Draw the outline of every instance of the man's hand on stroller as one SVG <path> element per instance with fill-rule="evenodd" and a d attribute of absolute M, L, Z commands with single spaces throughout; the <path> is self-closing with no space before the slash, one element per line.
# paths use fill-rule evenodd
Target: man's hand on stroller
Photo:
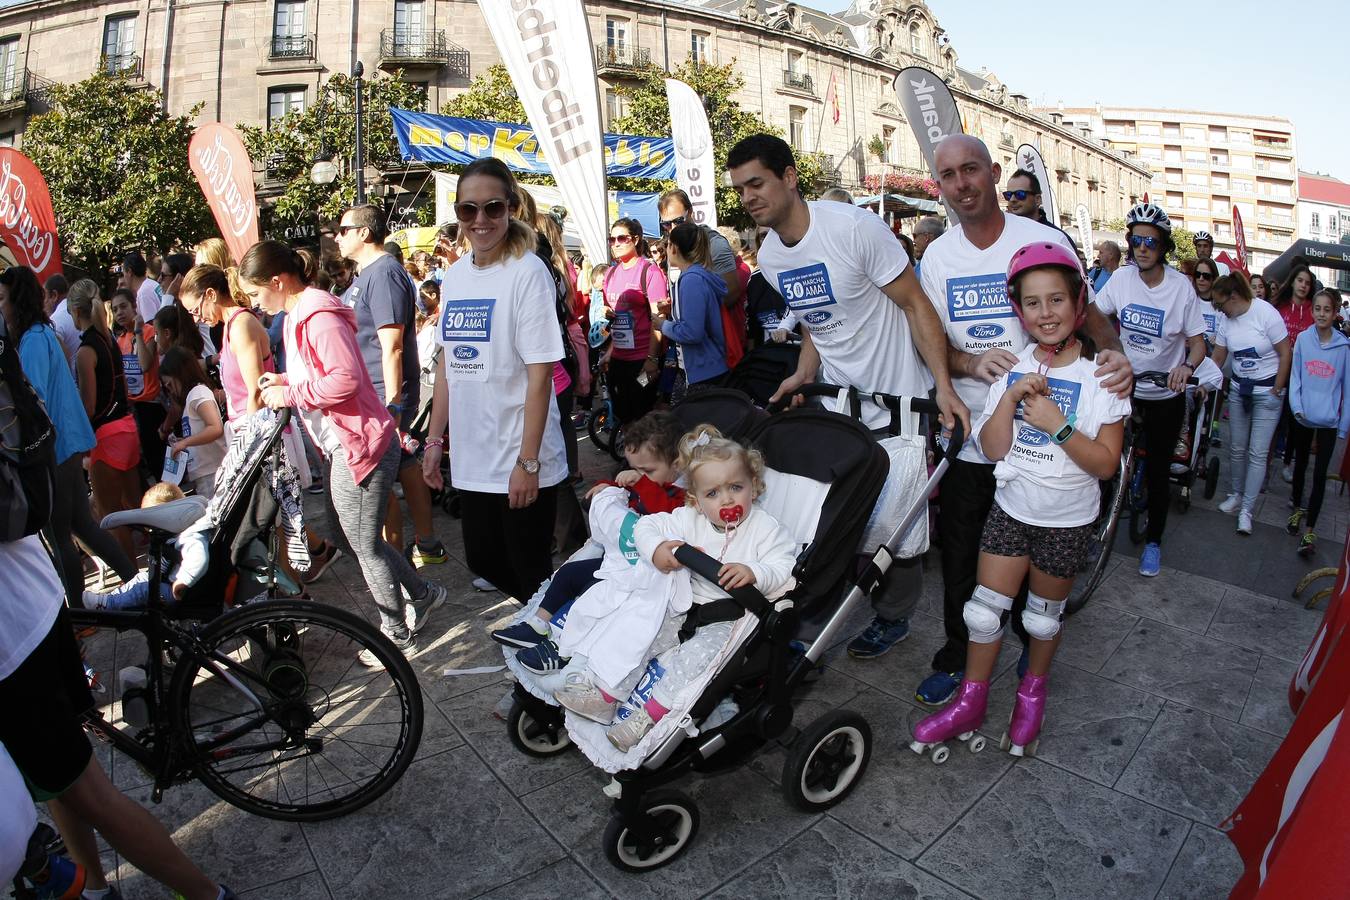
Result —
<path fill-rule="evenodd" d="M 175 602 L 182 602 L 185 593 L 189 585 L 183 582 L 175 581 L 171 587 L 171 592 Z"/>
<path fill-rule="evenodd" d="M 751 586 L 756 583 L 756 578 L 753 572 L 747 565 L 736 563 L 727 563 L 718 571 L 719 586 L 726 590 L 731 590 Z"/>
<path fill-rule="evenodd" d="M 778 402 L 782 397 L 792 397 L 788 407 L 800 406 L 805 400 L 799 396 L 794 396 L 796 392 L 811 380 L 809 377 L 799 372 L 795 372 L 783 380 L 777 390 L 770 398 L 770 404 Z"/>
<path fill-rule="evenodd" d="M 652 563 L 658 570 L 664 573 L 671 573 L 683 567 L 681 563 L 674 557 L 674 551 L 686 542 L 676 540 L 662 542 L 653 553 Z"/>
<path fill-rule="evenodd" d="M 939 421 L 944 429 L 950 430 L 959 418 L 962 425 L 964 435 L 970 436 L 971 432 L 970 411 L 948 382 L 946 386 L 938 386 L 936 393 L 936 401 L 940 410 Z"/>

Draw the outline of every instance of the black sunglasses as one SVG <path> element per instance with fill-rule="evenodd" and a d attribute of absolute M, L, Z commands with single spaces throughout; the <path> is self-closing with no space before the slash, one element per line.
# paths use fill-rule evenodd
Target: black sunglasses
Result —
<path fill-rule="evenodd" d="M 508 212 L 508 205 L 505 200 L 493 199 L 481 204 L 465 201 L 456 203 L 454 207 L 457 218 L 462 222 L 467 223 L 475 221 L 480 211 L 486 214 L 489 219 L 501 219 Z"/>
<path fill-rule="evenodd" d="M 1002 195 L 1005 201 L 1010 201 L 1015 198 L 1020 202 L 1026 200 L 1031 194 L 1031 192 L 1027 190 L 1015 190 L 1013 191 L 1004 191 Z"/>
<path fill-rule="evenodd" d="M 684 215 L 668 220 L 661 220 L 660 227 L 663 232 L 671 230 L 678 225 L 686 223 L 688 220 L 688 215 Z"/>
<path fill-rule="evenodd" d="M 1205 271 L 1196 270 L 1194 274 L 1195 279 L 1199 279 L 1214 280 L 1218 275 Z"/>

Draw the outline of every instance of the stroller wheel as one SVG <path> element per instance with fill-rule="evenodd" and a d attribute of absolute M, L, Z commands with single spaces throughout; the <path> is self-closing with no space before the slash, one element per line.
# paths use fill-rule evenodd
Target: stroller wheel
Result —
<path fill-rule="evenodd" d="M 549 757 L 565 751 L 573 745 L 564 725 L 560 712 L 555 723 L 548 723 L 535 719 L 519 701 L 514 701 L 508 713 L 507 719 L 508 735 L 513 745 L 524 754 L 535 757 Z"/>
<path fill-rule="evenodd" d="M 612 865 L 624 871 L 645 872 L 661 867 L 675 860 L 687 850 L 698 830 L 700 822 L 699 812 L 693 800 L 681 792 L 670 790 L 651 791 L 642 801 L 641 823 L 626 824 L 621 816 L 616 814 L 610 819 L 602 839 L 606 857 Z"/>
<path fill-rule="evenodd" d="M 1211 499 L 1215 496 L 1218 484 L 1220 465 L 1219 459 L 1216 457 L 1210 459 L 1205 471 L 1205 479 L 1203 493 L 1205 499 Z"/>
<path fill-rule="evenodd" d="M 865 771 L 870 758 L 872 736 L 870 726 L 860 714 L 849 710 L 834 710 L 814 721 L 799 734 L 784 765 L 781 781 L 784 798 L 794 806 L 807 812 L 820 812 L 842 801 L 856 785 Z"/>

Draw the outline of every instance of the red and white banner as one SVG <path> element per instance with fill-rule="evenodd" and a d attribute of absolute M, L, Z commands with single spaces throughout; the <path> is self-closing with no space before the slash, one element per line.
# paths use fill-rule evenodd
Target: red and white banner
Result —
<path fill-rule="evenodd" d="M 697 93 L 688 85 L 676 79 L 664 79 L 670 113 L 672 133 L 675 150 L 676 176 L 678 186 L 689 195 L 692 206 L 692 218 L 695 223 L 717 228 L 716 189 L 716 171 L 711 132 L 705 108 Z"/>
<path fill-rule="evenodd" d="M 1235 203 L 1233 207 L 1233 220 L 1237 258 L 1244 272 L 1248 270 L 1248 256 L 1245 232 L 1239 209 Z"/>
<path fill-rule="evenodd" d="M 210 206 L 222 236 L 236 261 L 240 260 L 246 251 L 259 240 L 259 226 L 251 161 L 240 137 L 234 129 L 221 123 L 209 123 L 197 128 L 189 145 L 189 160 L 191 169 L 196 177 Z"/>
<path fill-rule="evenodd" d="M 1220 251 L 1215 257 L 1216 261 L 1222 263 L 1228 267 L 1230 271 L 1240 271 L 1246 274 L 1250 277 L 1245 265 L 1234 258 L 1226 251 Z"/>
<path fill-rule="evenodd" d="M 41 173 L 29 158 L 13 148 L 0 148 L 0 239 L 13 252 L 16 262 L 33 270 L 41 284 L 52 275 L 63 273 L 57 230 L 49 190 Z"/>

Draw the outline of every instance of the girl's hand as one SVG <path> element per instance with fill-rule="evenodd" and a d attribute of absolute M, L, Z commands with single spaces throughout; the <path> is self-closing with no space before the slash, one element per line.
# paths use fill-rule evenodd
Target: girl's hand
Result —
<path fill-rule="evenodd" d="M 660 365 L 658 361 L 649 358 L 644 362 L 642 371 L 647 374 L 648 378 L 653 380 L 660 374 Z M 652 382 L 649 379 L 649 384 Z"/>
<path fill-rule="evenodd" d="M 274 410 L 278 410 L 287 406 L 284 395 L 284 388 L 278 384 L 273 383 L 266 387 L 261 391 L 260 398 L 262 404 Z M 268 377 L 265 374 L 264 379 Z"/>
<path fill-rule="evenodd" d="M 736 563 L 730 563 L 723 566 L 719 571 L 719 584 L 725 591 L 753 585 L 757 581 L 753 572 L 747 565 Z"/>
<path fill-rule="evenodd" d="M 1048 383 L 1043 375 L 1036 373 L 1030 373 L 1023 376 L 1013 384 L 1008 393 L 1020 402 L 1035 394 L 1048 395 Z"/>
<path fill-rule="evenodd" d="M 176 456 L 183 452 L 188 448 L 184 447 L 185 439 L 180 439 L 170 444 L 170 449 L 175 456 Z"/>
<path fill-rule="evenodd" d="M 145 322 L 139 313 L 135 315 L 134 326 L 134 334 L 140 337 L 143 333 Z"/>
<path fill-rule="evenodd" d="M 664 573 L 670 573 L 682 568 L 682 564 L 674 556 L 674 550 L 683 545 L 682 541 L 672 540 L 664 542 L 657 547 L 652 558 L 653 565 L 660 571 Z"/>
<path fill-rule="evenodd" d="M 1062 429 L 1067 419 L 1057 404 L 1046 395 L 1037 393 L 1026 398 L 1023 402 L 1023 419 L 1029 425 L 1051 435 Z"/>
<path fill-rule="evenodd" d="M 260 389 L 265 390 L 270 387 L 284 384 L 281 378 L 277 373 L 265 372 L 259 377 L 258 384 Z"/>

